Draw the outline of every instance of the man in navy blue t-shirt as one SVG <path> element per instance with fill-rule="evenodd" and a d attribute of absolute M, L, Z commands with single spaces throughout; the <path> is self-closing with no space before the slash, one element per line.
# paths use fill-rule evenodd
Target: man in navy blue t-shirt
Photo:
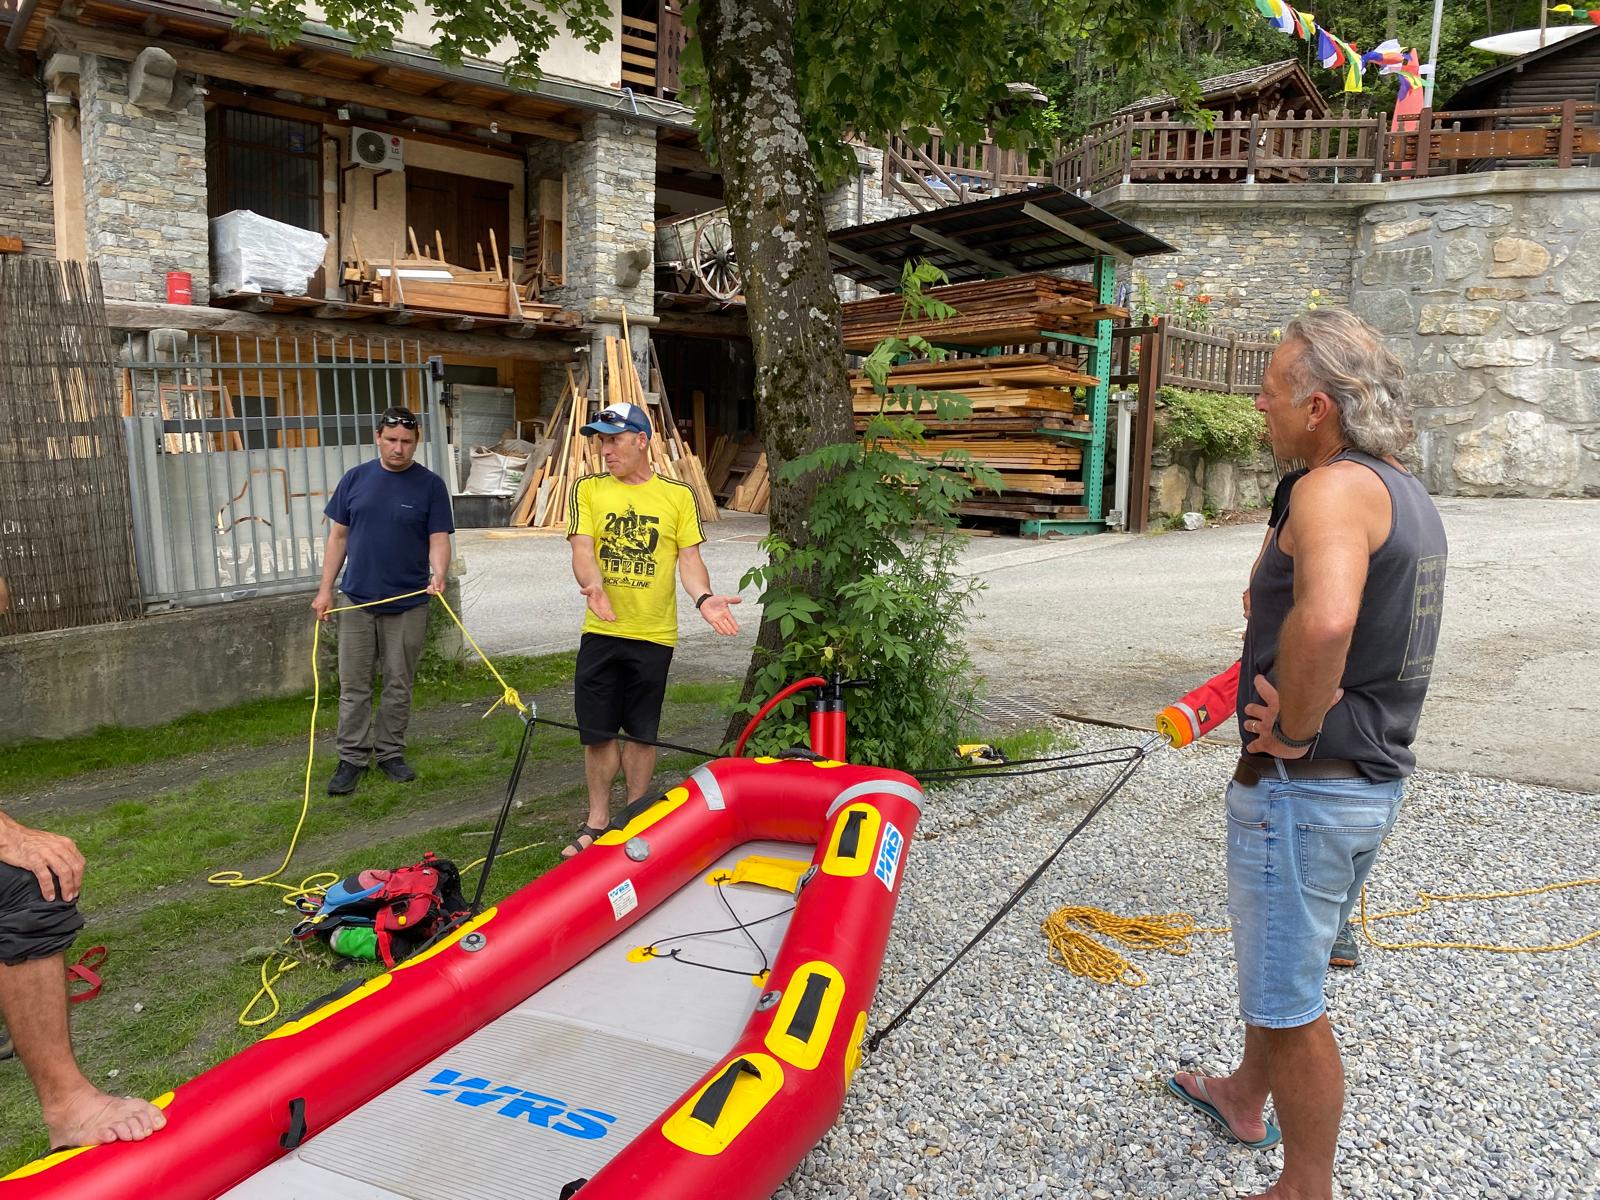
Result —
<path fill-rule="evenodd" d="M 339 763 L 327 789 L 333 795 L 352 793 L 371 758 L 390 780 L 407 783 L 417 777 L 404 758 L 413 679 L 425 640 L 428 596 L 444 592 L 453 523 L 448 491 L 440 478 L 414 460 L 420 436 L 418 418 L 407 409 L 390 407 L 379 417 L 376 434 L 377 458 L 346 471 L 324 510 L 330 523 L 321 584 L 311 607 L 326 622 L 334 605 L 334 585 L 342 565 L 342 605 L 359 605 L 403 595 L 395 602 L 342 612 L 339 630 L 340 711 L 336 739 Z M 382 673 L 382 695 L 374 720 L 372 697 L 375 673 Z"/>

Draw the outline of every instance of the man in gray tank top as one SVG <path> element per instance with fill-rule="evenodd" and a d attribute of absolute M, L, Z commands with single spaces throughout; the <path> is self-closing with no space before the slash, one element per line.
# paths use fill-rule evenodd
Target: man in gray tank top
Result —
<path fill-rule="evenodd" d="M 1278 458 L 1303 460 L 1309 468 L 1252 570 L 1237 712 L 1244 751 L 1227 791 L 1227 871 L 1245 1045 L 1240 1067 L 1223 1078 L 1179 1072 L 1167 1086 L 1248 1147 L 1284 1146 L 1284 1172 L 1266 1196 L 1330 1200 L 1344 1089 L 1342 1061 L 1326 1014 L 1323 987 L 1330 950 L 1398 813 L 1440 627 L 1447 548 L 1442 523 L 1424 488 L 1396 459 L 1413 437 L 1404 396 L 1403 370 L 1373 328 L 1345 310 L 1319 308 L 1291 322 L 1269 366 L 1257 404 Z M 1282 1133 L 1263 1118 L 1270 1095 Z"/>

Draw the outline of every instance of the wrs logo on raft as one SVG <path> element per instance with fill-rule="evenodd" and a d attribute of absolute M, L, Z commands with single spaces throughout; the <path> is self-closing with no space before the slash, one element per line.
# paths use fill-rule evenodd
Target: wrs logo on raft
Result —
<path fill-rule="evenodd" d="M 895 883 L 904 842 L 903 836 L 896 826 L 886 821 L 873 874 L 892 892 Z"/>
<path fill-rule="evenodd" d="M 589 1108 L 572 1109 L 565 1102 L 510 1085 L 492 1085 L 484 1077 L 467 1077 L 452 1069 L 446 1068 L 439 1071 L 429 1082 L 422 1090 L 425 1094 L 446 1097 L 469 1107 L 488 1109 L 505 1118 L 524 1120 L 529 1123 L 567 1136 L 584 1140 L 596 1140 L 606 1137 L 617 1118 L 613 1115 Z"/>

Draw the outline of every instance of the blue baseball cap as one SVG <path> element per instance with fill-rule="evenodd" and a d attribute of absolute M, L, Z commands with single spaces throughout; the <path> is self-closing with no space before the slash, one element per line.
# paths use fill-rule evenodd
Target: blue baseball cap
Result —
<path fill-rule="evenodd" d="M 592 435 L 612 435 L 630 431 L 650 435 L 651 425 L 647 414 L 637 405 L 626 403 L 607 407 L 592 420 L 580 428 L 580 433 Z"/>

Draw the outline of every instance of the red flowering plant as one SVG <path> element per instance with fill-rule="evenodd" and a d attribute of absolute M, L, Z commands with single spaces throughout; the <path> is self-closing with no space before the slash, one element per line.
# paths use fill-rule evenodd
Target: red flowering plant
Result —
<path fill-rule="evenodd" d="M 1190 293 L 1190 281 L 1180 278 L 1169 280 L 1154 288 L 1147 277 L 1141 275 L 1136 278 L 1134 303 L 1135 317 L 1140 324 L 1148 323 L 1157 317 L 1176 318 L 1191 328 L 1204 328 L 1211 320 L 1211 308 L 1216 299 L 1208 293 Z"/>

